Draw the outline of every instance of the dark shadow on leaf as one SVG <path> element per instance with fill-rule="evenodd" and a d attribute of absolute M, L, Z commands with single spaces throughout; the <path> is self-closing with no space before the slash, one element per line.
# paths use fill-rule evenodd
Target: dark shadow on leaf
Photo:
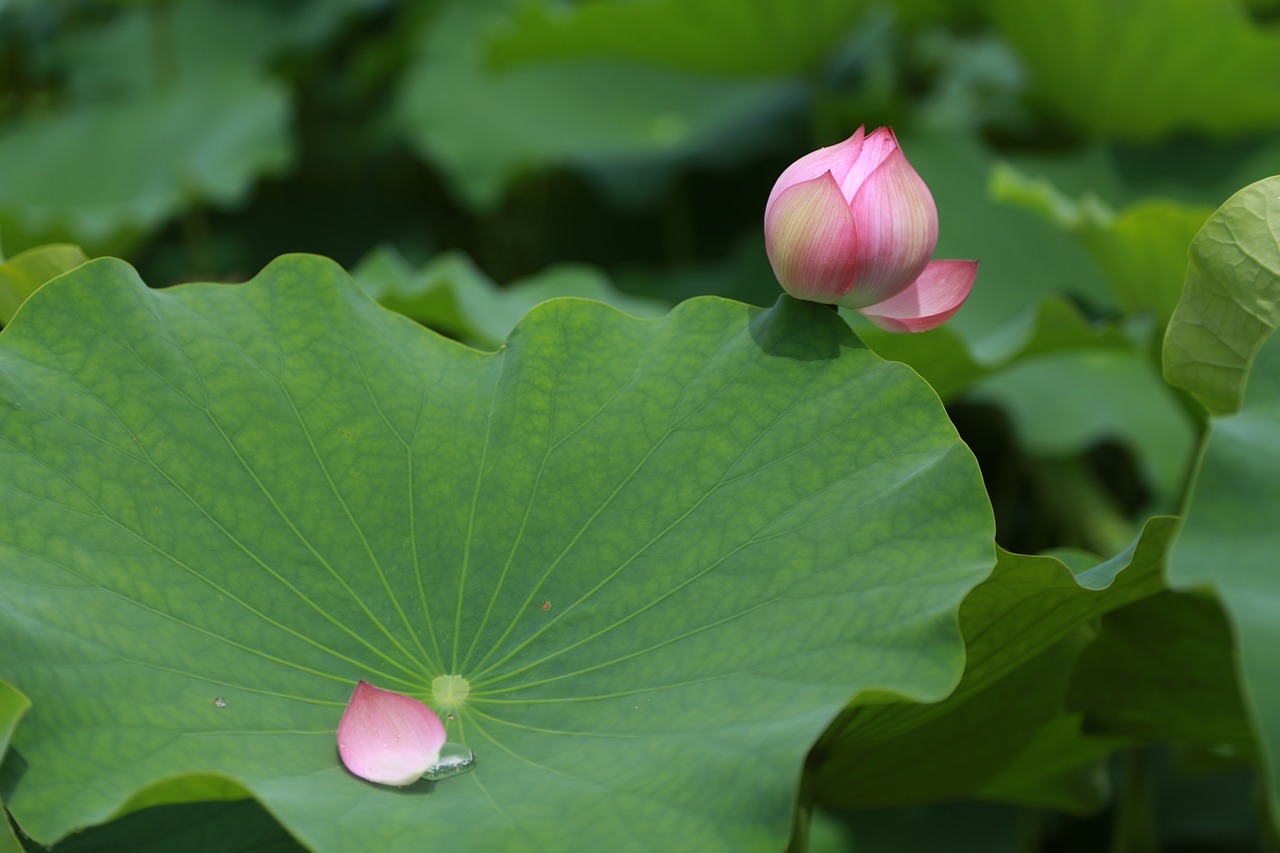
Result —
<path fill-rule="evenodd" d="M 831 360 L 839 357 L 841 349 L 850 347 L 867 348 L 845 322 L 829 305 L 801 300 L 783 293 L 771 308 L 754 314 L 749 324 L 750 337 L 768 355 L 802 361 Z"/>

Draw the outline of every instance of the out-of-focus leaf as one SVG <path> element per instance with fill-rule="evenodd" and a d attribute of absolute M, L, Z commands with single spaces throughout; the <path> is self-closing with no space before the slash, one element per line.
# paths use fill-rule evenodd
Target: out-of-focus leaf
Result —
<path fill-rule="evenodd" d="M 713 262 L 668 268 L 625 268 L 614 273 L 614 280 L 621 289 L 629 293 L 646 294 L 675 303 L 700 295 L 716 295 L 762 306 L 772 304 L 782 290 L 767 260 L 762 229 L 752 229 L 737 240 L 724 257 Z"/>
<path fill-rule="evenodd" d="M 1191 244 L 1185 289 L 1166 332 L 1163 351 L 1164 373 L 1170 383 L 1189 390 L 1212 414 L 1226 415 L 1239 409 L 1254 356 L 1280 322 L 1280 175 L 1254 183 L 1236 193 L 1211 216 Z"/>
<path fill-rule="evenodd" d="M 1035 308 L 1030 324 L 1013 321 L 1022 332 L 1022 339 L 1012 351 L 1001 353 L 999 360 L 991 363 L 981 361 L 959 335 L 947 325 L 919 334 L 893 334 L 874 327 L 855 312 L 840 312 L 854 323 L 860 337 L 882 357 L 907 363 L 927 380 L 945 401 L 969 389 L 975 382 L 1017 362 L 1054 352 L 1100 349 L 1130 350 L 1133 345 L 1131 339 L 1116 326 L 1089 322 L 1074 304 L 1062 297 L 1049 296 Z"/>
<path fill-rule="evenodd" d="M 201 85 L 167 89 L 150 98 L 119 103 L 106 102 L 15 123 L 0 134 L 0 230 L 9 246 L 24 247 L 43 242 L 66 240 L 82 245 L 91 255 L 118 252 L 183 209 L 205 200 L 224 207 L 242 201 L 259 175 L 282 171 L 291 160 L 287 137 L 290 108 L 286 90 L 269 79 L 242 74 L 226 74 Z"/>
<path fill-rule="evenodd" d="M 1223 850 L 1258 851 L 1267 849 L 1263 841 L 1258 810 L 1258 775 L 1242 762 L 1213 752 L 1174 749 L 1148 751 L 1157 812 L 1156 820 L 1164 850 Z"/>
<path fill-rule="evenodd" d="M 1044 456 L 1074 455 L 1108 438 L 1121 441 L 1134 453 L 1146 481 L 1155 494 L 1157 511 L 1174 511 L 1179 505 L 1183 484 L 1195 450 L 1196 427 L 1149 361 L 1135 350 L 1093 349 L 1053 353 L 1022 361 L 975 384 L 970 393 L 971 399 L 993 403 L 1009 413 L 1021 445 L 1033 454 Z"/>
<path fill-rule="evenodd" d="M 1087 194 L 1077 201 L 1065 197 L 1047 180 L 1033 178 L 1004 163 L 992 171 L 992 193 L 996 199 L 1020 205 L 1034 211 L 1078 239 L 1105 273 L 1120 309 L 1131 316 L 1146 311 L 1154 312 L 1160 329 L 1167 323 L 1182 292 L 1188 247 L 1212 211 L 1207 208 L 1183 204 L 1163 199 L 1149 199 L 1129 206 L 1118 214 L 1095 195 Z"/>
<path fill-rule="evenodd" d="M 1252 722 L 1268 784 L 1272 817 L 1280 824 L 1280 680 L 1276 676 L 1276 651 L 1280 646 L 1280 526 L 1277 522 L 1277 509 L 1280 505 L 1280 335 L 1273 335 L 1257 350 L 1242 405 L 1237 413 L 1212 419 L 1186 509 L 1186 521 L 1172 552 L 1169 569 L 1170 585 L 1180 588 L 1211 588 L 1223 604 L 1236 641 L 1244 706 Z M 1247 267 L 1241 273 L 1247 279 L 1251 274 Z"/>
<path fill-rule="evenodd" d="M 1167 592 L 1104 615 L 1100 634 L 1080 657 L 1070 694 L 1071 707 L 1084 711 L 1092 729 L 1152 741 L 1165 741 L 1208 748 L 1228 746 L 1245 753 L 1252 752 L 1254 739 L 1241 700 L 1229 627 L 1218 603 L 1203 595 Z"/>
<path fill-rule="evenodd" d="M 376 305 L 331 261 L 291 255 L 245 284 L 150 289 L 121 261 L 94 260 L 39 289 L 0 336 L 0 674 L 22 684 L 34 705 L 14 739 L 28 765 L 0 771 L 0 790 L 26 832 L 43 844 L 143 805 L 191 798 L 198 781 L 214 800 L 249 792 L 304 844 L 318 850 L 556 850 L 567 837 L 584 850 L 721 849 L 776 852 L 790 834 L 803 760 L 821 731 L 855 693 L 938 701 L 961 676 L 960 601 L 991 570 L 993 520 L 978 468 L 930 389 L 911 371 L 875 357 L 826 307 L 783 297 L 768 311 L 713 297 L 686 301 L 658 320 L 640 320 L 588 300 L 551 300 L 528 313 L 498 353 L 478 353 Z M 335 752 L 335 727 L 357 677 L 431 701 L 454 740 L 475 749 L 478 765 L 464 776 L 392 791 L 347 774 Z M 471 683 L 466 700 L 437 696 L 433 682 L 453 674 Z"/>
<path fill-rule="evenodd" d="M 24 300 L 40 286 L 49 280 L 89 260 L 78 246 L 67 244 L 55 244 L 32 248 L 0 263 L 0 325 L 8 323 Z"/>
<path fill-rule="evenodd" d="M 918 100 L 917 121 L 945 132 L 964 132 L 977 133 L 995 128 L 1019 129 L 1034 119 L 1023 102 L 1027 75 L 1021 62 L 1005 40 L 990 31 L 960 34 L 941 27 L 929 26 L 913 44 L 914 52 L 936 77 L 933 89 Z M 899 3 L 894 10 L 901 16 L 903 10 Z"/>
<path fill-rule="evenodd" d="M 1238 0 L 1040 0 L 1032 4 L 1013 0 L 987 0 L 991 18 L 1034 73 L 1041 97 L 1089 132 L 1147 140 L 1176 129 L 1193 128 L 1224 134 L 1274 127 L 1280 120 L 1280 32 L 1254 24 Z"/>
<path fill-rule="evenodd" d="M 372 298 L 400 313 L 481 348 L 498 348 L 521 318 L 537 304 L 552 298 L 573 297 L 603 302 L 637 317 L 656 317 L 666 313 L 670 306 L 661 300 L 625 294 L 616 290 L 600 270 L 582 265 L 559 265 L 501 288 L 485 275 L 468 257 L 460 253 L 444 253 L 415 271 L 393 247 L 383 246 L 371 252 L 353 271 L 353 277 Z"/>
<path fill-rule="evenodd" d="M 3 763 L 10 741 L 20 719 L 30 709 L 30 702 L 24 695 L 5 680 L 0 679 L 0 764 Z M 5 810 L 3 799 L 0 797 L 0 853 L 20 853 L 22 847 L 9 824 L 8 816 Z"/>
<path fill-rule="evenodd" d="M 801 3 L 790 0 L 631 0 L 627 2 L 596 2 L 571 7 L 543 0 L 522 4 L 511 22 L 490 41 L 490 57 L 501 65 L 565 60 L 602 59 L 635 61 L 706 74 L 777 77 L 810 73 L 849 36 L 850 29 L 862 16 L 866 0 L 811 0 Z"/>
<path fill-rule="evenodd" d="M 799 105 L 803 89 L 798 83 L 739 80 L 608 60 L 492 68 L 485 59 L 483 41 L 487 29 L 504 20 L 505 2 L 456 3 L 432 20 L 398 97 L 399 123 L 419 155 L 436 166 L 459 197 L 472 208 L 493 208 L 511 182 L 529 170 L 574 166 L 599 179 L 615 167 L 646 174 L 642 181 L 632 174 L 627 184 L 652 194 L 662 187 L 674 168 L 697 162 L 714 162 L 718 167 L 746 157 L 768 145 L 779 117 Z"/>
<path fill-rule="evenodd" d="M 255 0 L 157 0 L 97 17 L 66 15 L 51 46 L 71 99 L 80 103 L 146 98 L 166 88 L 203 87 L 225 74 L 265 73 L 270 62 L 284 54 L 318 46 L 335 33 L 344 19 L 386 4 L 387 0 L 309 0 L 305 3 L 259 2 Z"/>
<path fill-rule="evenodd" d="M 997 162 L 996 155 L 977 139 L 956 133 L 900 133 L 899 137 L 906 156 L 929 186 L 939 210 L 940 231 L 935 258 L 978 258 L 980 263 L 977 279 L 968 301 L 946 327 L 962 338 L 978 362 L 991 363 L 1006 359 L 1025 343 L 1041 303 L 1050 296 L 1074 295 L 1095 306 L 1109 303 L 1108 290 L 1094 263 L 1075 241 L 1034 214 L 998 202 L 988 196 L 988 174 Z"/>
<path fill-rule="evenodd" d="M 979 799 L 1071 814 L 1085 815 L 1095 813 L 1105 807 L 1112 795 L 1112 787 L 1107 771 L 1107 757 L 1132 743 L 1124 738 L 1099 736 L 1082 731 L 1080 714 L 1062 713 L 1060 708 L 1058 716 L 1047 722 L 1010 762 L 975 794 Z"/>
<path fill-rule="evenodd" d="M 941 799 L 1007 794 L 1011 787 L 1024 786 L 1022 801 L 1085 810 L 1098 804 L 1098 789 L 1080 783 L 1080 770 L 1116 744 L 1079 737 L 1078 720 L 1066 719 L 1065 692 L 1077 648 L 1059 645 L 1101 614 L 1161 591 L 1161 570 L 1176 523 L 1173 518 L 1154 518 L 1126 552 L 1075 575 L 1056 558 L 1011 554 L 1000 549 L 995 572 L 966 598 L 959 613 L 966 642 L 967 667 L 958 688 L 945 700 L 931 705 L 886 704 L 850 706 L 815 747 L 813 774 L 819 803 L 834 809 L 894 806 Z M 1040 767 L 1046 775 L 1037 777 L 1036 762 L 1048 754 L 1061 763 Z M 1037 761 L 1019 761 L 1023 749 L 1032 750 Z"/>

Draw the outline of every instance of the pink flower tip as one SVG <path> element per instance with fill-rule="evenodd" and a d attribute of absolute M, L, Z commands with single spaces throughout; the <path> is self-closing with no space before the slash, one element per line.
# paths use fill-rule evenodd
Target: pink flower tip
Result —
<path fill-rule="evenodd" d="M 862 127 L 846 141 L 805 155 L 782 172 L 766 203 L 764 226 L 767 253 L 780 284 L 796 298 L 831 304 L 837 303 L 866 314 L 881 327 L 897 331 L 919 331 L 936 326 L 954 314 L 968 294 L 977 271 L 975 262 L 930 262 L 938 236 L 937 209 L 928 187 L 907 161 L 891 128 L 880 128 L 867 135 Z"/>
<path fill-rule="evenodd" d="M 446 738 L 445 729 L 438 716 L 422 702 L 402 694 L 377 688 L 362 680 L 357 685 L 338 726 L 337 736 L 339 753 L 345 766 L 355 775 L 372 782 L 401 787 L 415 782 L 431 767 L 437 763 Z"/>

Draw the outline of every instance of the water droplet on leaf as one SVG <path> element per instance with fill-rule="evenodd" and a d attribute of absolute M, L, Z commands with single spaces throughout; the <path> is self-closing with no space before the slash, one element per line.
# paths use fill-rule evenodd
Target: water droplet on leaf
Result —
<path fill-rule="evenodd" d="M 422 778 L 428 780 L 437 781 L 467 772 L 474 768 L 476 761 L 474 753 L 471 749 L 461 744 L 446 742 L 441 749 L 440 755 L 436 763 L 427 769 Z"/>

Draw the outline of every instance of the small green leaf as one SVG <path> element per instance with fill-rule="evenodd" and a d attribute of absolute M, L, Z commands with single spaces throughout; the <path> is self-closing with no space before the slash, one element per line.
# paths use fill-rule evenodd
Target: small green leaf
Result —
<path fill-rule="evenodd" d="M 687 301 L 659 320 L 639 320 L 587 300 L 552 300 L 530 311 L 496 354 L 471 351 L 373 303 L 331 261 L 299 255 L 277 261 L 248 284 L 149 289 L 119 260 L 92 261 L 38 291 L 0 336 L 0 647 L 0 674 L 24 685 L 35 705 L 15 739 L 28 765 L 0 778 L 21 827 L 42 843 L 164 798 L 251 793 L 301 842 L 317 850 L 544 849 L 570 837 L 584 849 L 780 849 L 790 832 L 801 767 L 814 740 L 854 693 L 938 701 L 961 675 L 962 651 L 956 617 L 962 598 L 991 568 L 993 525 L 979 470 L 931 391 L 911 370 L 877 359 L 826 307 L 785 297 L 767 311 L 712 297 Z M 437 677 L 465 678 L 468 695 L 446 723 L 450 739 L 475 749 L 477 768 L 454 779 L 388 791 L 344 772 L 334 730 L 357 678 L 431 702 Z"/>
<path fill-rule="evenodd" d="M 1256 353 L 1280 322 L 1280 214 L 1280 175 L 1250 185 L 1229 198 L 1209 219 L 1191 244 L 1184 292 L 1172 318 L 1164 340 L 1164 374 L 1168 381 L 1191 392 L 1213 415 L 1225 415 L 1239 410 L 1252 362 Z"/>

